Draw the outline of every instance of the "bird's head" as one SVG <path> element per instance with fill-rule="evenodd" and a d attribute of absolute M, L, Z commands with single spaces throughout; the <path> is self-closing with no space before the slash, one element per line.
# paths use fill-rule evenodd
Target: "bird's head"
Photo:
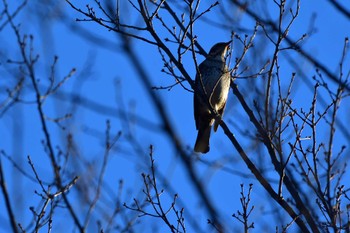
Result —
<path fill-rule="evenodd" d="M 208 56 L 208 58 L 211 58 L 217 60 L 225 60 L 225 56 L 230 47 L 232 40 L 231 40 L 227 42 L 221 42 L 214 45 L 210 50 Z"/>

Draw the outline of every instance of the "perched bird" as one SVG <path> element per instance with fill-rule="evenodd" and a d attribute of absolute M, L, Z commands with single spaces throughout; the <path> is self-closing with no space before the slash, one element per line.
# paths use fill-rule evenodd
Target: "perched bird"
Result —
<path fill-rule="evenodd" d="M 207 153 L 210 149 L 209 142 L 212 125 L 214 124 L 214 132 L 216 131 L 221 120 L 225 108 L 231 81 L 230 74 L 226 63 L 225 56 L 229 49 L 231 41 L 215 44 L 211 49 L 206 59 L 199 65 L 195 80 L 195 84 L 197 92 L 194 93 L 194 115 L 196 126 L 198 133 L 194 149 L 195 152 Z M 214 110 L 220 115 L 220 119 L 215 120 L 208 105 L 209 101 Z"/>

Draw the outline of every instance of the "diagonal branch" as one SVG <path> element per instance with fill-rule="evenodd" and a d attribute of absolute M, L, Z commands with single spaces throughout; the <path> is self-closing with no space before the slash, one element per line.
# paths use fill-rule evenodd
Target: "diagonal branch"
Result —
<path fill-rule="evenodd" d="M 269 154 L 276 171 L 282 176 L 283 169 L 277 158 L 273 145 L 265 129 L 261 126 L 259 122 L 256 118 L 253 112 L 245 101 L 242 95 L 235 84 L 231 83 L 231 87 L 236 97 L 237 97 L 248 116 L 262 138 L 264 144 Z M 296 203 L 296 206 L 306 219 L 313 232 L 319 232 L 317 225 L 309 211 L 306 207 L 299 195 L 297 190 L 288 176 L 284 176 L 284 183 Z M 300 227 L 302 226 L 300 221 L 296 220 L 297 225 Z"/>
<path fill-rule="evenodd" d="M 337 1 L 335 0 L 328 0 L 330 3 L 331 4 L 345 16 L 349 19 L 350 19 L 350 11 L 346 9 Z"/>
<path fill-rule="evenodd" d="M 14 233 L 18 233 L 17 222 L 15 218 L 12 206 L 11 207 L 10 197 L 9 193 L 8 193 L 4 175 L 2 164 L 1 155 L 0 158 L 0 186 L 5 200 L 6 210 L 7 210 L 10 222 L 10 224 Z"/>

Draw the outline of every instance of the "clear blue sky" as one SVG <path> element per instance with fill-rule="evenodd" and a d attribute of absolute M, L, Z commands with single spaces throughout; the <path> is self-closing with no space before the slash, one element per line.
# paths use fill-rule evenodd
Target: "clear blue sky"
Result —
<path fill-rule="evenodd" d="M 123 122 L 117 112 L 120 107 L 157 125 L 160 121 L 144 88 L 141 84 L 129 60 L 121 51 L 118 36 L 91 22 L 75 22 L 75 18 L 83 18 L 63 2 L 55 3 L 45 11 L 37 10 L 38 1 L 30 1 L 14 22 L 21 24 L 20 29 L 21 34 L 32 34 L 34 38 L 34 51 L 41 55 L 37 67 L 37 74 L 44 91 L 55 54 L 59 57 L 56 69 L 56 79 L 62 79 L 73 67 L 78 71 L 59 89 L 59 93 L 76 93 L 101 105 L 109 107 L 111 111 L 95 112 L 81 106 L 75 106 L 68 100 L 60 100 L 59 96 L 53 96 L 47 99 L 44 107 L 48 118 L 61 117 L 68 113 L 74 113 L 71 118 L 62 122 L 66 129 L 62 130 L 56 123 L 49 123 L 53 145 L 65 150 L 68 133 L 72 133 L 79 152 L 69 162 L 78 164 L 84 160 L 93 165 L 91 169 L 98 174 L 103 159 L 106 120 L 110 120 L 112 135 L 122 131 L 122 135 L 112 152 L 106 172 L 105 182 L 115 190 L 119 180 L 123 178 L 125 185 L 123 199 L 128 204 L 132 204 L 132 197 L 140 197 L 142 185 L 141 172 L 148 172 L 148 148 L 150 144 L 154 145 L 154 157 L 160 173 L 167 178 L 187 208 L 184 212 L 189 211 L 202 220 L 202 228 L 207 229 L 206 221 L 207 217 L 178 156 L 176 155 L 167 137 L 154 126 L 152 130 L 135 124 Z M 249 177 L 249 171 L 240 159 L 221 129 L 211 137 L 211 152 L 202 157 L 206 161 L 213 162 L 218 161 L 217 168 L 208 166 L 198 161 L 196 168 L 222 218 L 228 221 L 233 228 L 241 226 L 231 216 L 240 206 L 239 200 L 240 184 L 254 183 L 252 197 L 255 208 L 253 219 L 269 211 L 265 193 L 257 182 Z M 315 30 L 303 43 L 303 48 L 317 57 L 320 62 L 337 71 L 345 37 L 349 36 L 350 21 L 337 12 L 327 1 L 310 0 L 301 2 L 300 15 L 292 26 L 289 35 L 295 40 L 308 31 L 312 25 Z M 52 170 L 41 143 L 43 137 L 36 107 L 32 102 L 35 97 L 28 89 L 22 96 L 29 104 L 17 104 L 0 118 L 0 150 L 13 157 L 26 172 L 32 173 L 26 159 L 27 155 L 31 156 L 38 172 L 46 181 L 50 181 Z M 192 94 L 177 86 L 170 91 L 164 90 L 157 91 L 182 143 L 190 150 L 193 146 L 197 132 L 194 124 L 192 104 Z M 9 190 L 12 196 L 19 219 L 25 226 L 32 217 L 28 206 L 36 206 L 41 199 L 33 192 L 41 188 L 26 178 L 18 180 L 17 171 L 8 160 L 2 158 Z M 14 83 L 10 75 L 15 73 L 16 65 L 9 70 L 5 58 L 18 59 L 18 49 L 12 29 L 7 26 L 1 32 L 1 46 L 0 76 L 4 77 L 0 82 L 0 102 L 6 97 L 5 89 L 12 87 Z M 162 72 L 163 64 L 156 48 L 139 41 L 132 42 L 155 86 L 165 86 L 173 83 L 173 79 Z M 216 42 L 230 40 L 230 32 L 219 29 L 206 23 L 198 23 L 195 30 L 199 42 L 207 51 Z M 231 93 L 224 119 L 239 122 L 241 117 L 246 116 Z M 311 98 L 303 82 L 297 82 L 298 86 L 295 95 L 295 108 L 305 107 L 305 101 Z M 0 232 L 7 232 L 9 226 L 6 220 L 3 199 L 0 198 Z M 96 181 L 97 177 L 86 177 L 89 172 L 77 166 L 72 172 L 86 182 Z M 78 32 L 80 27 L 93 35 L 108 40 L 97 43 L 89 42 L 84 35 Z M 281 54 L 281 68 L 288 79 L 294 70 Z M 300 65 L 309 78 L 315 75 L 315 67 L 301 60 Z M 140 22 L 130 6 L 123 16 L 125 21 Z M 349 121 L 349 103 L 345 102 L 340 113 L 344 123 Z M 268 4 L 266 8 L 271 18 L 276 20 L 278 11 L 274 4 Z M 229 123 L 232 130 L 244 146 L 250 140 L 239 132 Z M 184 64 L 193 78 L 195 71 L 190 54 Z M 244 15 L 241 22 L 242 27 L 253 29 L 254 22 Z M 222 19 L 219 11 L 214 9 L 207 16 L 218 22 Z M 139 144 L 140 151 L 135 151 L 130 144 L 129 133 Z M 235 172 L 247 174 L 248 178 L 226 172 L 220 167 L 224 165 Z M 254 55 L 248 54 L 246 63 L 254 68 Z M 246 80 L 237 80 L 238 86 L 243 89 L 248 89 Z M 173 195 L 172 190 L 166 189 L 165 201 Z M 339 134 L 336 148 L 343 144 L 342 138 Z M 257 45 L 262 40 L 263 34 L 258 34 L 256 40 Z M 31 12 L 40 12 L 44 15 L 39 19 Z M 45 18 L 45 14 L 54 15 L 56 20 Z M 265 51 L 266 58 L 272 58 L 272 52 Z M 144 217 L 142 221 L 146 223 L 155 219 Z M 239 13 L 233 9 L 225 9 L 232 14 Z M 80 208 L 78 198 L 74 207 Z M 266 50 L 271 49 L 273 45 L 267 45 Z M 288 223 L 289 219 L 285 218 L 283 224 Z M 203 0 L 202 9 L 207 5 Z M 204 57 L 198 57 L 198 61 L 202 61 Z M 241 122 L 249 122 L 246 117 Z M 26 190 L 24 194 L 16 190 Z"/>

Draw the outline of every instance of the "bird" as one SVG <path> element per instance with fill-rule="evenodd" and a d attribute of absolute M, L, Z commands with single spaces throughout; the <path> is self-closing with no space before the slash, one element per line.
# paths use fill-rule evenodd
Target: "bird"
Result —
<path fill-rule="evenodd" d="M 195 87 L 193 102 L 194 106 L 194 116 L 196 127 L 198 133 L 195 144 L 194 149 L 195 152 L 206 153 L 210 150 L 209 142 L 212 126 L 214 123 L 214 132 L 216 132 L 219 124 L 223 115 L 227 100 L 231 81 L 230 73 L 227 65 L 226 64 L 226 55 L 230 48 L 231 41 L 227 42 L 221 42 L 214 45 L 210 50 L 206 58 L 198 67 L 194 83 Z M 220 116 L 216 118 L 210 111 L 209 102 L 211 106 Z"/>

